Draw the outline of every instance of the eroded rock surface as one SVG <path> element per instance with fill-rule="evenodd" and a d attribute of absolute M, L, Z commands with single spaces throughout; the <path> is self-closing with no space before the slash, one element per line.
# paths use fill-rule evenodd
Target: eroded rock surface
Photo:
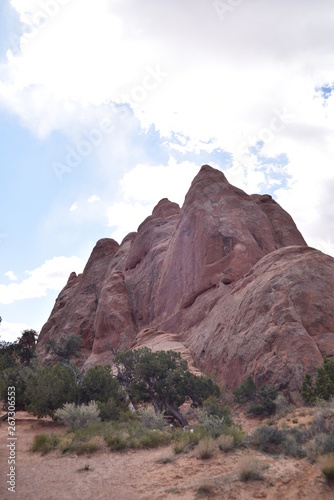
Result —
<path fill-rule="evenodd" d="M 270 382 L 280 386 L 296 399 L 305 372 L 313 372 L 325 356 L 334 356 L 334 259 L 308 247 L 291 217 L 268 195 L 248 195 L 230 184 L 222 172 L 205 164 L 193 181 L 182 208 L 166 199 L 161 200 L 135 233 L 130 233 L 120 245 L 111 239 L 99 240 L 81 276 L 71 275 L 39 337 L 37 352 L 44 359 L 47 340 L 75 333 L 82 335 L 87 364 L 111 363 L 116 351 L 150 344 L 166 349 L 180 350 L 193 367 L 215 372 L 231 388 L 250 373 L 259 382 Z"/>

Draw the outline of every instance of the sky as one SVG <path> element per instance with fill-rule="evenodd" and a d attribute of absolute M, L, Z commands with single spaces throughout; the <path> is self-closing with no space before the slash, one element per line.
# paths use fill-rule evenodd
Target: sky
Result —
<path fill-rule="evenodd" d="M 56 298 L 72 271 L 81 272 L 97 240 L 110 236 L 120 243 L 127 232 L 135 231 L 163 196 L 182 205 L 191 181 L 204 163 L 223 171 L 230 182 L 249 193 L 269 193 L 293 218 L 309 245 L 334 257 L 334 4 L 331 0 L 210 0 L 0 0 L 0 165 L 1 169 L 0 270 L 0 340 L 14 341 L 25 328 L 40 330 L 49 317 Z"/>

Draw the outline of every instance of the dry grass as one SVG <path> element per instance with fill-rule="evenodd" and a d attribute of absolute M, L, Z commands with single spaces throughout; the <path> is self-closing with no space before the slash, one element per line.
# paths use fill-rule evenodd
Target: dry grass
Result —
<path fill-rule="evenodd" d="M 258 480 L 262 479 L 262 473 L 261 475 L 262 467 L 261 462 L 252 456 L 245 456 L 240 458 L 239 463 L 239 477 L 241 481 Z"/>
<path fill-rule="evenodd" d="M 225 452 L 229 451 L 233 448 L 235 444 L 234 437 L 229 435 L 223 435 L 219 437 L 218 442 L 218 446 L 220 450 Z"/>
<path fill-rule="evenodd" d="M 202 459 L 206 459 L 211 458 L 214 452 L 215 448 L 215 443 L 213 439 L 209 438 L 200 441 L 198 445 L 196 450 L 196 454 L 197 458 Z"/>
<path fill-rule="evenodd" d="M 320 456 L 318 459 L 318 463 L 322 472 L 326 478 L 328 482 L 333 482 L 334 480 L 334 453 L 328 453 L 330 454 Z"/>

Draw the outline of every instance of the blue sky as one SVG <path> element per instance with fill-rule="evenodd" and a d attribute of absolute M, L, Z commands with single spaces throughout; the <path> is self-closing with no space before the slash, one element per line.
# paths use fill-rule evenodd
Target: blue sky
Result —
<path fill-rule="evenodd" d="M 15 340 L 25 328 L 40 329 L 49 316 L 55 299 L 72 271 L 81 272 L 96 241 L 103 237 L 113 237 L 119 242 L 146 217 L 161 198 L 166 197 L 181 204 L 192 179 L 204 162 L 220 168 L 231 182 L 249 193 L 270 193 L 292 216 L 309 244 L 334 256 L 334 139 L 334 6 L 332 1 L 286 0 L 167 1 L 103 0 L 94 3 L 88 0 L 1 0 L 0 10 L 0 152 L 2 177 L 0 235 L 0 293 L 0 339 Z"/>

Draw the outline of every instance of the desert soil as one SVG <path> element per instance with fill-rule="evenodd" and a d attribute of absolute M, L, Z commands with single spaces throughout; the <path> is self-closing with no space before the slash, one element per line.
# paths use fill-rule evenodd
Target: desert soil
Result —
<path fill-rule="evenodd" d="M 45 432 L 64 432 L 64 427 L 48 419 L 38 419 L 25 412 L 17 412 L 16 473 L 16 493 L 7 491 L 6 475 L 9 471 L 7 440 L 8 435 L 7 422 L 2 422 L 0 428 L 0 499 L 5 500 L 68 500 L 109 499 L 122 500 L 189 499 L 207 498 L 202 487 L 210 487 L 212 499 L 233 499 L 238 500 L 258 498 L 286 500 L 305 499 L 311 500 L 334 499 L 334 489 L 328 486 L 316 464 L 310 464 L 307 459 L 298 459 L 270 456 L 251 450 L 239 450 L 234 452 L 224 453 L 217 450 L 211 458 L 206 460 L 197 459 L 194 452 L 177 455 L 174 462 L 163 464 L 158 462 L 160 458 L 174 455 L 170 446 L 151 450 L 111 452 L 105 449 L 88 456 L 64 455 L 54 452 L 44 455 L 30 452 L 34 435 Z M 248 454 L 251 460 L 258 459 L 263 465 L 262 479 L 245 483 L 239 480 L 239 459 Z M 254 421 L 246 422 L 244 427 L 251 431 L 258 423 Z"/>

